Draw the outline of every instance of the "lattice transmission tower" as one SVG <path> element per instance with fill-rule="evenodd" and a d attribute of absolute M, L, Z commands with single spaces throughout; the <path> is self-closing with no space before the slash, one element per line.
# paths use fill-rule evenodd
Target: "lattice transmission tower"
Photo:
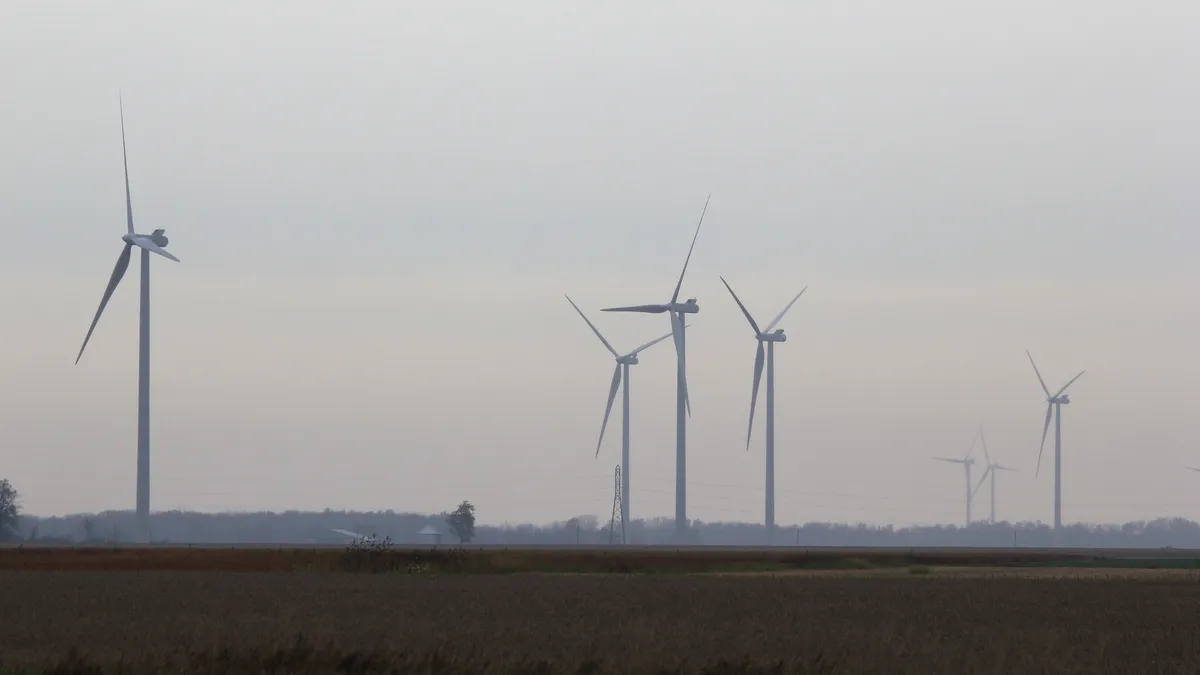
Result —
<path fill-rule="evenodd" d="M 615 543 L 626 544 L 625 521 L 625 516 L 623 508 L 621 481 L 621 468 L 618 464 L 615 469 L 614 488 L 614 497 L 610 527 L 609 546 Z"/>

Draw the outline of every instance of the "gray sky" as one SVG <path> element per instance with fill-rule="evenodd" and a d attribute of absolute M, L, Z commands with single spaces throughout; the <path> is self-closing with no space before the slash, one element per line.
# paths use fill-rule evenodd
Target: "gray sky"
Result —
<path fill-rule="evenodd" d="M 592 457 L 613 361 L 561 295 L 568 291 L 620 350 L 667 331 L 667 317 L 600 315 L 599 307 L 667 300 L 706 194 L 714 193 L 683 292 L 702 303 L 688 338 L 691 394 L 689 515 L 706 520 L 762 519 L 762 416 L 751 451 L 743 449 L 755 341 L 717 276 L 723 274 L 764 322 L 804 285 L 811 287 L 782 324 L 791 338 L 777 353 L 779 521 L 955 522 L 961 518 L 961 473 L 929 456 L 962 453 L 983 421 L 996 458 L 1023 471 L 1000 476 L 998 516 L 1051 520 L 1052 473 L 1033 476 L 1045 402 L 1023 352 L 1030 348 L 1052 388 L 1085 367 L 1064 418 L 1064 519 L 1102 521 L 1177 515 L 1200 518 L 1200 476 L 1180 469 L 1200 462 L 1194 407 L 1198 231 L 1200 5 L 1193 2 L 878 2 L 336 3 L 296 0 L 269 12 L 232 1 L 195 3 L 7 1 L 0 9 L 0 218 L 7 243 L 1 250 L 0 465 L 38 515 L 134 506 L 137 291 L 132 266 L 78 367 L 72 362 L 121 246 L 123 218 L 117 88 L 124 92 L 134 207 L 140 232 L 164 227 L 181 262 L 153 261 L 153 509 L 344 508 L 438 511 L 470 498 L 486 523 L 608 513 L 620 441 L 616 414 L 598 461 Z M 645 353 L 633 376 L 634 517 L 673 514 L 674 361 L 669 341 Z"/>

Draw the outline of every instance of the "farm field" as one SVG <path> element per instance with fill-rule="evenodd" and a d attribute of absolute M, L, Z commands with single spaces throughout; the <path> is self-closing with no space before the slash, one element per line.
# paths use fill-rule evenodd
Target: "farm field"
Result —
<path fill-rule="evenodd" d="M 1200 646 L 1191 628 L 1200 598 L 1198 552 L 983 549 L 453 549 L 180 547 L 0 547 L 0 673 L 443 673 L 914 673 L 1200 673 Z"/>
<path fill-rule="evenodd" d="M 1200 590 L 1194 573 L 1182 570 L 1119 570 L 1110 579 L 1087 578 L 1107 570 L 1057 570 L 1062 577 L 1036 578 L 1045 569 L 994 571 L 978 567 L 963 577 L 958 570 L 847 572 L 708 574 L 453 574 L 166 571 L 0 571 L 0 672 L 121 673 L 477 673 L 910 673 L 926 675 L 974 673 L 1200 673 L 1200 645 L 1192 628 Z"/>

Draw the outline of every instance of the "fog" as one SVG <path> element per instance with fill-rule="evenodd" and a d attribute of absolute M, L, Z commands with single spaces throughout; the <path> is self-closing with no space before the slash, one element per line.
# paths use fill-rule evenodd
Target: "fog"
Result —
<path fill-rule="evenodd" d="M 0 187 L 0 312 L 0 473 L 21 491 L 26 512 L 42 515 L 133 508 L 135 471 L 137 275 L 123 280 L 78 366 L 72 363 L 121 246 L 124 231 L 118 89 L 124 100 L 133 206 L 139 232 L 164 228 L 181 263 L 153 260 L 152 509 L 353 509 L 437 513 L 471 499 L 482 523 L 547 522 L 610 511 L 621 434 L 616 411 L 598 458 L 593 457 L 613 360 L 562 296 L 567 292 L 623 352 L 670 330 L 666 316 L 601 314 L 600 307 L 668 300 L 706 195 L 713 196 L 682 291 L 701 303 L 688 332 L 690 518 L 760 522 L 763 509 L 762 401 L 750 450 L 744 448 L 755 338 L 717 276 L 723 275 L 763 323 L 803 287 L 810 287 L 781 324 L 790 339 L 776 349 L 778 522 L 957 523 L 962 519 L 962 471 L 931 457 L 964 454 L 983 423 L 994 459 L 1020 470 L 997 481 L 998 518 L 1050 521 L 1053 510 L 1052 438 L 1039 476 L 1034 473 L 1046 400 L 1024 354 L 1029 348 L 1052 390 L 1086 367 L 1063 411 L 1065 522 L 1119 522 L 1172 515 L 1200 519 L 1200 472 L 1191 386 L 1200 376 L 1196 303 L 1200 95 L 1193 83 L 1200 50 L 1200 6 L 1180 1 L 965 4 L 939 0 L 886 3 L 553 2 L 420 4 L 291 2 L 271 12 L 242 3 L 56 2 L 17 0 L 0 8 Z M 633 517 L 673 516 L 675 382 L 670 340 L 645 352 L 633 373 Z M 974 508 L 986 513 L 986 486 Z"/>

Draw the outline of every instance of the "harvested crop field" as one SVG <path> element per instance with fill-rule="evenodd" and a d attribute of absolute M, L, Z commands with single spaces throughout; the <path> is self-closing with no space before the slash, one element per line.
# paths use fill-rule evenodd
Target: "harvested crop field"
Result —
<path fill-rule="evenodd" d="M 1193 628 L 1200 589 L 1194 578 L 1112 579 L 958 578 L 954 574 L 862 575 L 359 574 L 343 573 L 0 571 L 0 656 L 5 667 L 63 665 L 61 672 L 87 672 L 83 666 L 124 663 L 124 672 L 294 673 L 373 672 L 570 672 L 778 672 L 960 674 L 967 673 L 1200 673 L 1200 645 Z"/>

